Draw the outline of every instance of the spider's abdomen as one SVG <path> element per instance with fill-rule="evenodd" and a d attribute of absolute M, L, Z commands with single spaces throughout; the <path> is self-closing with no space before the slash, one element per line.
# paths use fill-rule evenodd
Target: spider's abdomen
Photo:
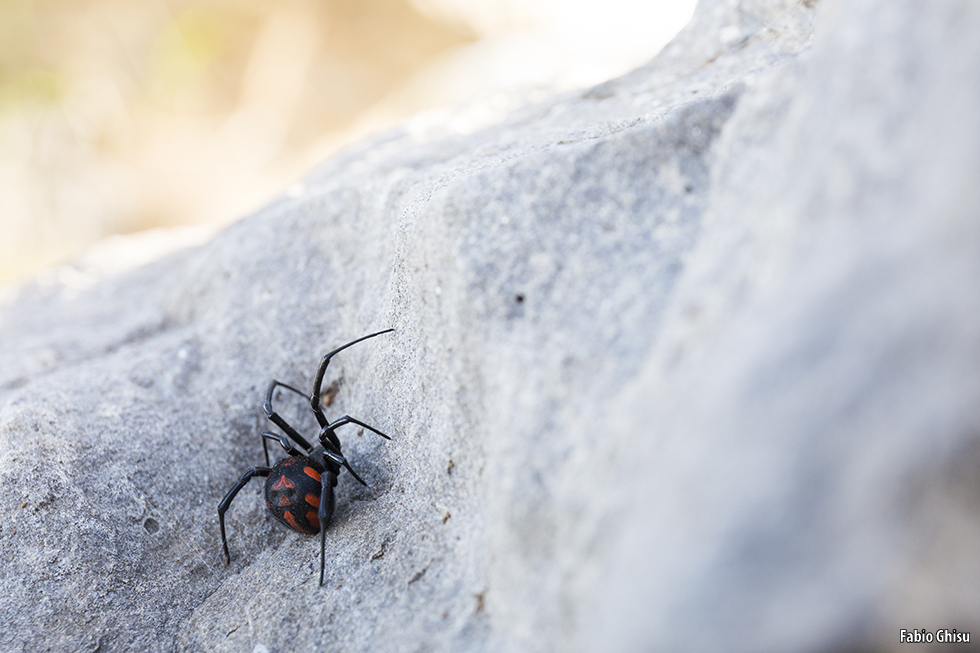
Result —
<path fill-rule="evenodd" d="M 319 533 L 320 523 L 318 516 L 322 490 L 321 477 L 325 469 L 313 458 L 297 456 L 283 459 L 276 464 L 267 479 L 265 486 L 265 495 L 268 507 L 277 520 L 292 529 L 305 534 Z M 333 504 L 332 487 L 328 491 L 330 495 L 329 502 Z M 328 521 L 332 510 L 332 504 L 327 511 Z"/>

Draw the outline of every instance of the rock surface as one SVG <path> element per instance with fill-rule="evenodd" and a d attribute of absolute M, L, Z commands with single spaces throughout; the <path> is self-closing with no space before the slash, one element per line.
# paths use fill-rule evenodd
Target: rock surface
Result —
<path fill-rule="evenodd" d="M 0 650 L 379 651 L 792 651 L 898 649 L 900 627 L 980 631 L 980 272 L 980 6 L 973 2 L 702 0 L 692 24 L 650 65 L 593 89 L 520 107 L 498 124 L 473 130 L 482 106 L 379 137 L 326 162 L 290 194 L 203 244 L 123 274 L 68 268 L 5 292 L 0 315 Z M 390 442 L 345 426 L 345 452 L 370 487 L 342 474 L 328 540 L 327 584 L 318 588 L 315 539 L 284 531 L 265 510 L 258 481 L 241 493 L 227 516 L 232 564 L 223 565 L 214 508 L 242 471 L 262 461 L 263 393 L 271 377 L 308 389 L 321 354 L 350 339 L 389 326 L 397 330 L 339 354 L 327 377 L 339 387 L 327 414 L 355 416 L 394 436 Z M 297 406 L 292 418 L 312 431 L 311 417 Z"/>

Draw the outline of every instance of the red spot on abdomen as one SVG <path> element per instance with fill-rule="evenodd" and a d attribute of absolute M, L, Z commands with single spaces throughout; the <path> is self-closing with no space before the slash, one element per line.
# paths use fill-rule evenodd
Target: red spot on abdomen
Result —
<path fill-rule="evenodd" d="M 290 501 L 288 497 L 286 496 L 281 496 L 278 500 L 278 506 L 283 507 L 288 506 L 290 505 Z"/>
<path fill-rule="evenodd" d="M 313 527 L 315 529 L 319 531 L 320 525 L 317 513 L 313 511 L 307 513 L 306 517 L 308 521 Z"/>
<path fill-rule="evenodd" d="M 294 529 L 301 532 L 305 531 L 298 524 L 294 516 L 288 511 L 284 511 L 284 517 L 288 524 Z"/>
<path fill-rule="evenodd" d="M 320 499 L 315 495 L 311 493 L 307 493 L 305 497 L 305 501 L 309 504 L 315 508 L 319 508 L 320 503 Z"/>
<path fill-rule="evenodd" d="M 321 474 L 313 468 L 307 465 L 304 469 L 304 473 L 318 482 L 321 482 Z"/>
<path fill-rule="evenodd" d="M 295 483 L 290 480 L 284 476 L 282 476 L 273 484 L 272 489 L 275 490 L 280 490 L 284 488 L 291 488 L 295 487 Z"/>

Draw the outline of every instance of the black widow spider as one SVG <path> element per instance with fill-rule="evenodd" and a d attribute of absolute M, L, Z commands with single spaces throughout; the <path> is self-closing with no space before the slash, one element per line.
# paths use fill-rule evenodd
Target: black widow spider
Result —
<path fill-rule="evenodd" d="M 287 434 L 303 451 L 296 449 L 286 437 L 266 431 L 261 433 L 266 465 L 252 467 L 243 473 L 218 506 L 218 516 L 226 565 L 230 563 L 224 520 L 225 513 L 236 496 L 253 477 L 266 477 L 265 496 L 268 508 L 278 521 L 290 528 L 304 534 L 320 533 L 320 574 L 319 585 L 323 584 L 325 560 L 325 533 L 334 509 L 334 490 L 341 467 L 345 467 L 359 483 L 367 485 L 351 467 L 343 455 L 335 429 L 347 424 L 356 424 L 390 440 L 388 436 L 373 427 L 347 415 L 330 424 L 324 415 L 320 403 L 321 386 L 326 369 L 332 357 L 347 348 L 364 340 L 394 331 L 389 329 L 367 335 L 346 344 L 325 355 L 319 365 L 310 399 L 311 407 L 321 428 L 318 439 L 320 444 L 315 448 L 299 433 L 274 411 L 272 404 L 274 389 L 281 387 L 303 396 L 302 391 L 274 379 L 269 386 L 264 407 L 267 417 Z M 276 440 L 290 457 L 280 460 L 274 467 L 269 467 L 268 440 Z"/>

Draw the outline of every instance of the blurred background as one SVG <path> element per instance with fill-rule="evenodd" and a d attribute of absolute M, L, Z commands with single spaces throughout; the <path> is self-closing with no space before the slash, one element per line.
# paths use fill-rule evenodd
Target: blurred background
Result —
<path fill-rule="evenodd" d="M 696 0 L 61 0 L 0 0 L 0 284 L 74 258 L 97 242 L 140 240 L 136 232 L 178 234 L 174 242 L 188 243 L 261 206 L 322 159 L 356 139 L 391 126 L 413 114 L 515 88 L 563 90 L 598 83 L 650 60 L 690 19 Z"/>

